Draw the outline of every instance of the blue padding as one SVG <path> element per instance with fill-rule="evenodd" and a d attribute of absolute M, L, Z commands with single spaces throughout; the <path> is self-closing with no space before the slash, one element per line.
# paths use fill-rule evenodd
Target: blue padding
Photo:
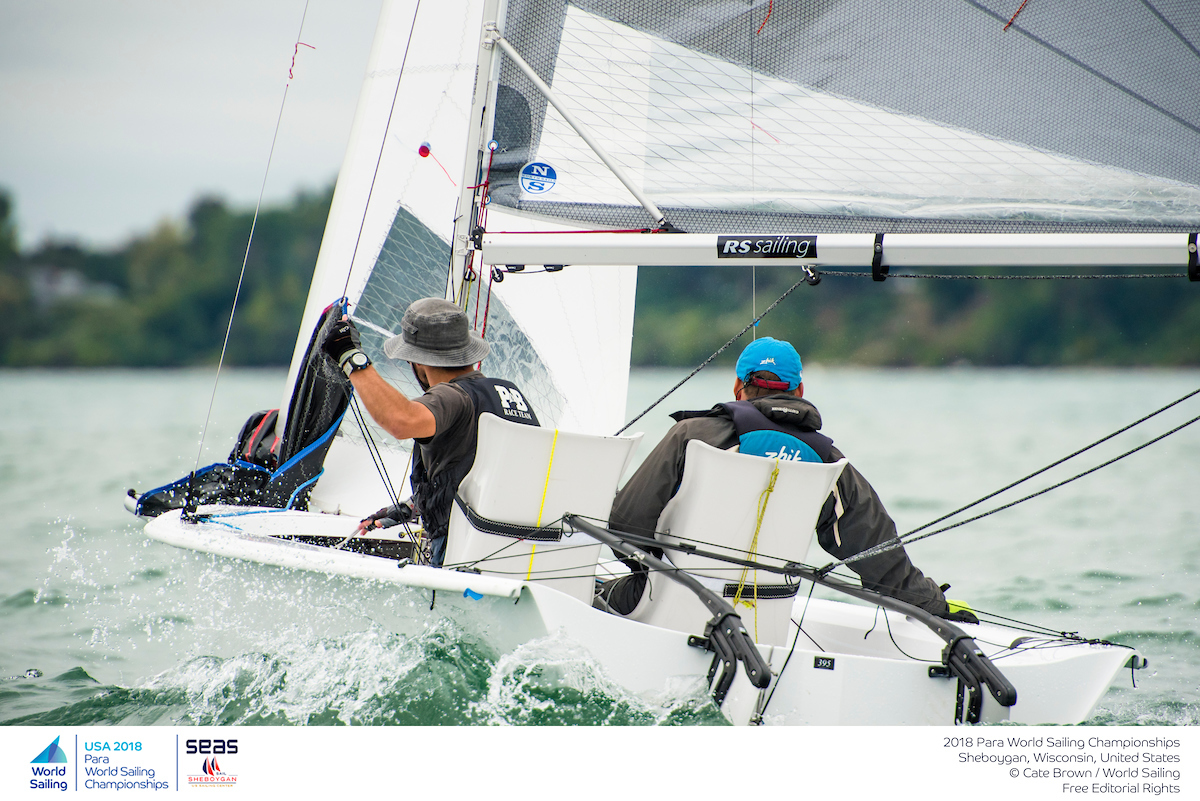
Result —
<path fill-rule="evenodd" d="M 324 470 L 322 469 L 317 475 L 300 485 L 293 491 L 284 509 L 291 509 L 297 497 L 301 491 L 315 483 L 323 474 Z"/>
<path fill-rule="evenodd" d="M 294 456 L 276 470 L 271 476 L 271 481 L 273 482 L 301 460 L 318 448 L 334 435 L 339 428 L 345 413 L 344 411 L 339 417 L 322 436 Z"/>
<path fill-rule="evenodd" d="M 469 588 L 466 588 L 463 593 L 464 597 L 469 598 L 473 600 L 481 600 L 484 596 L 474 591 Z"/>
<path fill-rule="evenodd" d="M 739 439 L 740 453 L 784 460 L 819 463 L 823 461 L 812 447 L 797 438 L 781 432 L 769 430 L 759 430 L 745 433 Z"/>

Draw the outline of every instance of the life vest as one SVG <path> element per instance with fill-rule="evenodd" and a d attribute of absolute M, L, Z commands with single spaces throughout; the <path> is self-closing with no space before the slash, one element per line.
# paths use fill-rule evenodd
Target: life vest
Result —
<path fill-rule="evenodd" d="M 476 427 L 476 439 L 469 451 L 455 462 L 448 464 L 435 476 L 430 475 L 423 461 L 423 449 L 419 444 L 415 447 L 410 481 L 413 489 L 413 498 L 420 513 L 427 536 L 435 543 L 434 554 L 441 555 L 445 551 L 437 541 L 446 537 L 455 494 L 461 482 L 473 467 L 478 431 Z M 484 413 L 490 413 L 506 421 L 535 426 L 540 425 L 533 409 L 515 384 L 507 380 L 480 377 L 458 382 L 453 384 L 466 392 L 473 403 L 476 420 Z M 440 564 L 440 559 L 434 559 L 435 564 Z"/>
<path fill-rule="evenodd" d="M 739 441 L 739 453 L 776 458 L 789 461 L 831 462 L 832 440 L 814 430 L 782 425 L 769 418 L 750 401 L 736 401 L 718 404 L 732 418 Z"/>

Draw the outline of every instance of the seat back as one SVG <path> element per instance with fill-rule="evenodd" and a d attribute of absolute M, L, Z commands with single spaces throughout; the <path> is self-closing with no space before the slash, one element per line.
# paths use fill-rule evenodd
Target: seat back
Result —
<path fill-rule="evenodd" d="M 658 539 L 668 545 L 684 542 L 715 553 L 777 566 L 805 559 L 822 508 L 847 462 L 843 460 L 829 464 L 780 460 L 720 450 L 695 439 L 687 444 L 685 469 L 679 490 L 664 508 L 657 525 Z M 734 605 L 757 642 L 784 645 L 797 584 L 788 584 L 780 574 L 737 567 L 726 562 L 681 551 L 667 550 L 667 556 L 676 566 L 693 574 Z M 651 591 L 632 615 L 645 623 L 700 634 L 711 615 L 696 597 L 665 576 L 651 575 Z"/>
<path fill-rule="evenodd" d="M 567 512 L 604 521 L 608 518 L 619 479 L 625 470 L 641 437 L 603 437 L 510 423 L 488 413 L 479 417 L 479 436 L 474 466 L 460 484 L 458 494 L 476 515 L 492 521 L 519 526 L 549 526 Z M 589 604 L 592 600 L 600 545 L 586 534 L 566 532 L 559 541 L 525 539 L 479 530 L 456 504 L 450 519 L 445 567 L 471 566 L 487 574 L 546 583 Z"/>

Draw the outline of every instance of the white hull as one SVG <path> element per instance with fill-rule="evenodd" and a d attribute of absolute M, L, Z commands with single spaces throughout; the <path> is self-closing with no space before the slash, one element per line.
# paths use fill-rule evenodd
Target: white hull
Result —
<path fill-rule="evenodd" d="M 357 519 L 340 515 L 230 507 L 201 508 L 214 516 L 198 523 L 183 522 L 177 510 L 153 519 L 145 528 L 150 537 L 183 548 L 283 567 L 331 573 L 437 592 L 433 611 L 420 609 L 415 614 L 441 614 L 446 604 L 484 610 L 500 624 L 487 627 L 494 646 L 504 652 L 536 638 L 562 632 L 585 648 L 611 678 L 633 693 L 649 697 L 682 680 L 704 682 L 713 654 L 688 644 L 689 634 L 624 619 L 595 609 L 547 585 L 429 567 L 280 539 L 295 534 L 346 537 L 355 529 Z M 786 725 L 951 725 L 956 720 L 957 680 L 930 676 L 930 668 L 940 666 L 943 642 L 919 622 L 879 608 L 799 597 L 792 620 L 803 619 L 804 633 L 791 649 L 797 633 L 793 623 L 787 647 L 760 645 L 759 649 L 775 676 L 765 694 L 771 697 L 762 722 Z M 1128 648 L 1042 638 L 1008 648 L 1027 632 L 995 625 L 962 626 L 1016 687 L 1019 701 L 1007 710 L 986 697 L 982 720 L 1037 724 L 1070 724 L 1084 721 L 1115 677 L 1138 653 Z M 751 723 L 763 696 L 749 684 L 740 665 L 737 678 L 721 709 L 732 723 Z"/>

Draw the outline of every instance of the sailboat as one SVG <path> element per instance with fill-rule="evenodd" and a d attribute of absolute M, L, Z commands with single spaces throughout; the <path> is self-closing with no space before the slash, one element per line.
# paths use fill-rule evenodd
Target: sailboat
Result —
<path fill-rule="evenodd" d="M 181 547 L 285 567 L 354 576 L 430 592 L 432 616 L 454 610 L 484 619 L 501 650 L 561 631 L 585 648 L 616 683 L 648 695 L 681 678 L 704 683 L 731 723 L 833 724 L 1076 723 L 1085 719 L 1119 672 L 1146 664 L 1138 650 L 1107 642 L 988 623 L 955 625 L 807 566 L 813 522 L 842 465 L 778 465 L 760 457 L 694 448 L 684 481 L 649 543 L 606 528 L 607 509 L 639 443 L 620 434 L 627 388 L 637 271 L 658 265 L 789 266 L 815 284 L 823 271 L 860 269 L 883 282 L 900 270 L 1165 268 L 1200 281 L 1195 247 L 1200 223 L 1200 115 L 1190 90 L 1200 84 L 1200 10 L 1147 2 L 1053 3 L 964 0 L 905 5 L 869 0 L 828 3 L 652 3 L 641 0 L 385 1 L 280 408 L 249 419 L 229 460 L 126 500 L 151 537 Z M 363 413 L 317 345 L 333 320 L 348 312 L 378 370 L 410 397 L 422 391 L 406 368 L 381 356 L 410 301 L 431 295 L 462 305 L 492 348 L 483 370 L 522 386 L 543 424 L 539 430 L 482 417 L 477 461 L 459 491 L 444 568 L 425 565 L 419 537 L 399 525 L 372 537 L 354 536 L 358 519 L 404 496 L 412 444 L 393 441 Z M 621 617 L 592 604 L 610 554 L 641 560 L 656 573 L 649 608 Z M 853 602 L 805 598 L 804 583 L 817 582 Z M 765 510 L 754 511 L 767 483 L 780 483 Z M 721 482 L 722 513 L 712 514 L 713 481 Z"/>

